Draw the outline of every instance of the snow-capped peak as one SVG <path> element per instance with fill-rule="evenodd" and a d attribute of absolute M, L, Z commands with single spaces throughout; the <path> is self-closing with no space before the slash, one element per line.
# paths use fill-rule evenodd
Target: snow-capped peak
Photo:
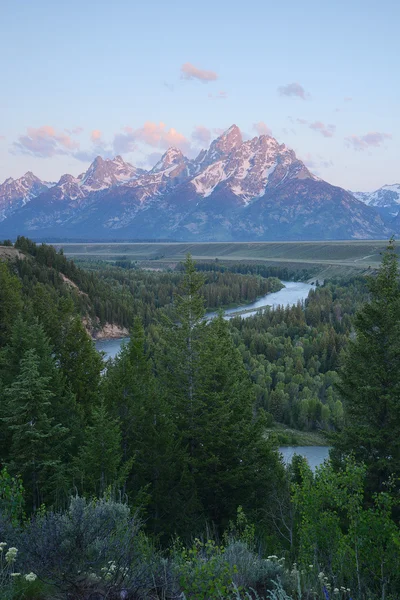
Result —
<path fill-rule="evenodd" d="M 179 149 L 171 147 L 163 154 L 161 158 L 156 164 L 151 171 L 153 173 L 157 173 L 169 169 L 178 165 L 185 164 L 187 160 Z"/>
<path fill-rule="evenodd" d="M 129 163 L 125 162 L 119 155 L 113 159 L 104 159 L 100 156 L 96 157 L 86 172 L 79 177 L 82 187 L 86 192 L 103 190 L 115 185 L 128 182 L 138 177 L 143 171 L 134 167 Z"/>

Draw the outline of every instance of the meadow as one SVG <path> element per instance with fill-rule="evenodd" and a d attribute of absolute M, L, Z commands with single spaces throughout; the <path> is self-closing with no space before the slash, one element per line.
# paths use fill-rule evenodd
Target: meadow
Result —
<path fill-rule="evenodd" d="M 197 243 L 69 243 L 55 244 L 57 248 L 62 247 L 66 255 L 75 259 L 97 259 L 112 261 L 124 258 L 138 262 L 142 267 L 159 268 L 173 267 L 189 253 L 196 261 L 209 260 L 252 262 L 268 264 L 284 265 L 301 268 L 314 265 L 319 274 L 325 278 L 345 274 L 355 274 L 378 268 L 381 258 L 381 253 L 387 245 L 387 240 L 357 241 L 298 242 L 222 243 L 211 242 Z"/>

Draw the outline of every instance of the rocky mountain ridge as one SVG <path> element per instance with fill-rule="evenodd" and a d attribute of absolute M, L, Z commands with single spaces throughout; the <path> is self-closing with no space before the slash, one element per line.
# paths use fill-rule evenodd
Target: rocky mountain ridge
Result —
<path fill-rule="evenodd" d="M 30 173 L 19 180 L 7 180 L 0 188 L 0 235 L 10 237 L 24 233 L 32 237 L 61 237 L 101 239 L 154 238 L 200 241 L 252 241 L 284 239 L 353 239 L 386 237 L 390 231 L 374 207 L 341 188 L 333 186 L 313 175 L 288 147 L 269 135 L 263 135 L 244 142 L 238 126 L 233 125 L 193 159 L 186 158 L 177 148 L 169 148 L 151 170 L 138 169 L 118 156 L 113 159 L 96 158 L 86 172 L 76 177 L 66 174 L 55 184 L 45 184 Z"/>

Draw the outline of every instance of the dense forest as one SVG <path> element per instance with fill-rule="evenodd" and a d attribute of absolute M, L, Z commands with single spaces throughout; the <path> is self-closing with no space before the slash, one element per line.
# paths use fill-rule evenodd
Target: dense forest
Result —
<path fill-rule="evenodd" d="M 305 305 L 267 310 L 252 318 L 224 321 L 222 314 L 210 322 L 204 319 L 206 308 L 249 301 L 281 286 L 274 272 L 195 265 L 190 256 L 176 273 L 147 272 L 130 265 L 97 265 L 92 269 L 80 268 L 50 247 L 20 237 L 14 246 L 21 254 L 0 265 L 0 598 L 87 600 L 114 599 L 185 599 L 360 600 L 397 600 L 400 588 L 399 476 L 400 472 L 400 300 L 399 269 L 392 241 L 376 277 L 326 282 L 312 291 Z M 274 421 L 299 428 L 326 430 L 332 442 L 331 459 L 313 473 L 301 456 L 285 466 L 277 449 L 278 437 L 268 433 Z M 132 335 L 116 359 L 105 365 L 84 325 L 86 317 L 128 325 Z"/>

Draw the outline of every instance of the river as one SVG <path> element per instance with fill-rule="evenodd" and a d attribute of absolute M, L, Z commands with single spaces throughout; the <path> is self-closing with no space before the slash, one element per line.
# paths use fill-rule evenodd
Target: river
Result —
<path fill-rule="evenodd" d="M 313 286 L 303 282 L 283 281 L 284 286 L 280 291 L 263 296 L 256 301 L 249 304 L 227 309 L 225 311 L 225 317 L 229 319 L 242 310 L 250 310 L 240 317 L 247 318 L 255 314 L 262 307 L 269 306 L 273 308 L 279 305 L 287 306 L 288 305 L 296 305 L 298 301 L 302 301 L 306 299 L 310 290 Z M 111 358 L 115 358 L 119 351 L 123 342 L 128 340 L 128 338 L 119 338 L 117 339 L 106 339 L 96 341 L 95 345 L 97 350 L 105 353 L 105 360 Z M 207 319 L 212 319 L 219 313 L 211 312 L 206 314 Z"/>
<path fill-rule="evenodd" d="M 286 464 L 290 463 L 295 453 L 296 454 L 300 455 L 307 459 L 310 468 L 315 472 L 315 468 L 323 463 L 329 457 L 329 453 L 330 447 L 326 446 L 299 446 L 297 447 L 280 447 L 279 450 L 283 457 L 283 459 Z"/>

